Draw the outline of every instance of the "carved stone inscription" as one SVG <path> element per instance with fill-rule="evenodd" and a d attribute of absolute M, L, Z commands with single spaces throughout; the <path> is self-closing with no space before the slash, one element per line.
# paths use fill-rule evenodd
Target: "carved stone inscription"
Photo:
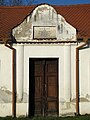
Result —
<path fill-rule="evenodd" d="M 34 26 L 33 30 L 34 28 L 34 33 L 33 31 L 34 35 L 34 39 L 56 39 L 56 27 L 54 26 L 47 26 L 43 27 L 42 25 L 42 27 L 38 26 Z"/>

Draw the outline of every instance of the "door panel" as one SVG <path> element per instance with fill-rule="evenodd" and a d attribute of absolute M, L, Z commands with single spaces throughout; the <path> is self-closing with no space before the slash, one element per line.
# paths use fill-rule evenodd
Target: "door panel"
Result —
<path fill-rule="evenodd" d="M 40 115 L 42 114 L 42 96 L 43 90 L 42 92 L 43 88 L 42 90 L 43 75 L 43 65 L 42 61 L 41 61 L 30 59 L 29 64 L 29 116 Z"/>
<path fill-rule="evenodd" d="M 56 59 L 30 59 L 29 64 L 30 64 L 29 67 L 30 76 L 29 77 L 29 113 L 30 117 L 32 114 L 32 116 L 37 115 L 53 115 L 51 114 L 57 115 L 58 111 L 58 88 L 57 84 L 58 80 L 57 73 L 58 75 L 58 60 Z"/>
<path fill-rule="evenodd" d="M 43 61 L 36 60 L 35 62 L 34 60 L 34 70 L 35 72 L 33 77 L 35 78 L 35 99 L 34 97 L 35 101 L 35 115 L 38 115 L 36 114 L 41 115 L 42 113 L 42 95 L 43 91 L 42 87 L 43 77 Z"/>
<path fill-rule="evenodd" d="M 57 102 L 58 98 L 58 96 L 57 92 L 58 94 L 57 87 L 58 87 L 57 84 L 57 74 L 58 70 L 57 65 L 58 67 L 57 60 L 53 60 L 49 61 L 47 59 L 46 64 L 46 74 L 45 72 L 46 78 L 47 92 L 47 114 L 50 115 L 55 114 L 53 115 L 57 114 L 58 110 L 58 105 L 57 107 L 58 100 Z"/>
<path fill-rule="evenodd" d="M 34 97 L 35 101 L 35 114 L 41 114 L 41 108 L 42 108 L 41 104 L 42 100 L 41 96 L 42 92 L 42 88 L 40 87 L 42 87 L 41 82 L 41 77 L 39 77 L 35 76 L 35 99 Z"/>

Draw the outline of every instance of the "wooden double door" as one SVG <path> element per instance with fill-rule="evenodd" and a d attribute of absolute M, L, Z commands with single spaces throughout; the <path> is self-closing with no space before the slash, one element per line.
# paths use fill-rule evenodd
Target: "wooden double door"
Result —
<path fill-rule="evenodd" d="M 41 115 L 45 116 L 52 115 L 58 115 L 58 59 L 43 59 L 39 58 L 41 59 L 29 59 L 29 116 Z"/>

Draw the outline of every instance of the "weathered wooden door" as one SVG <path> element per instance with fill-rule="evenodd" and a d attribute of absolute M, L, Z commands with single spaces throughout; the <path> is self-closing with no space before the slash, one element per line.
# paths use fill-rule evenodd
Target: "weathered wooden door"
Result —
<path fill-rule="evenodd" d="M 57 115 L 58 113 L 58 59 L 30 59 L 29 64 L 30 62 L 29 69 L 29 75 L 30 73 L 29 80 L 29 114 L 30 116 L 39 115 Z"/>

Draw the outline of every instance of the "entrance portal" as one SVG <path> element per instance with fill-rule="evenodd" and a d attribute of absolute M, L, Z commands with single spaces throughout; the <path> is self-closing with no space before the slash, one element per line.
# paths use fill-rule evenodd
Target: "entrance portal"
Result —
<path fill-rule="evenodd" d="M 48 59 L 41 59 L 43 58 L 38 59 L 34 58 L 36 59 L 29 59 L 29 116 L 41 115 L 45 116 L 50 115 L 58 115 L 58 59 L 52 59 L 46 58 Z"/>

